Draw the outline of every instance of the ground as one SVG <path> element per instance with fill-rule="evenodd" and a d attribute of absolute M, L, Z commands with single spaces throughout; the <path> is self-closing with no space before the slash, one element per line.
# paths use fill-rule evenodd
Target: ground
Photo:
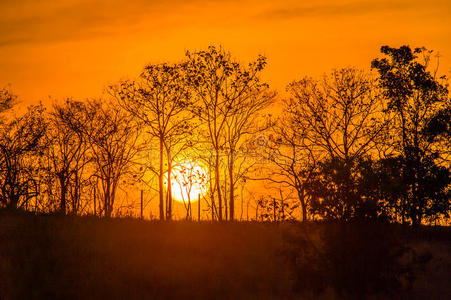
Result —
<path fill-rule="evenodd" d="M 135 299 L 315 299 L 387 298 L 450 299 L 451 257 L 451 229 L 442 227 L 411 227 L 391 224 L 285 223 L 267 223 L 153 222 L 130 219 L 102 219 L 91 217 L 38 216 L 22 213 L 1 213 L 0 218 L 0 299 L 80 299 L 93 298 L 114 299 L 118 298 Z"/>

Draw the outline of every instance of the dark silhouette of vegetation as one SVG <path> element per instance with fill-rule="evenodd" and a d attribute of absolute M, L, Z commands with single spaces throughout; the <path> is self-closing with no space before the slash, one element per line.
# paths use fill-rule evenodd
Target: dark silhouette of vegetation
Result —
<path fill-rule="evenodd" d="M 191 94 L 188 84 L 188 67 L 186 63 L 171 65 L 166 64 L 154 65 L 148 65 L 137 81 L 133 82 L 124 82 L 112 87 L 112 91 L 121 106 L 142 122 L 151 138 L 148 143 L 153 144 L 152 138 L 156 138 L 159 144 L 158 151 L 159 163 L 157 169 L 151 166 L 148 168 L 158 176 L 159 212 L 161 220 L 172 218 L 172 194 L 171 190 L 172 170 L 175 160 L 186 147 L 193 126 L 190 122 L 191 117 L 188 112 L 191 102 Z M 164 201 L 164 181 L 165 173 L 167 178 L 167 196 L 166 207 Z M 165 168 L 165 158 L 167 163 Z"/>
<path fill-rule="evenodd" d="M 405 192 L 401 197 L 401 208 L 402 222 L 408 217 L 414 225 L 420 224 L 425 217 L 438 214 L 448 214 L 449 210 L 450 193 L 448 187 L 451 179 L 448 168 L 437 163 L 438 159 L 449 145 L 437 145 L 431 135 L 426 133 L 436 126 L 429 120 L 441 120 L 442 111 L 450 100 L 445 76 L 437 78 L 437 74 L 428 71 L 431 52 L 423 48 L 417 48 L 413 50 L 406 46 L 398 48 L 400 49 L 383 46 L 380 51 L 388 58 L 376 59 L 371 64 L 380 73 L 379 84 L 384 96 L 388 102 L 387 110 L 395 115 L 391 124 L 393 133 L 391 141 L 392 156 L 399 156 L 401 163 L 403 183 L 406 187 Z"/>
<path fill-rule="evenodd" d="M 2 206 L 12 210 L 18 208 L 27 209 L 31 199 L 36 198 L 39 194 L 39 189 L 41 169 L 34 157 L 40 157 L 45 146 L 42 142 L 46 131 L 46 123 L 43 117 L 43 108 L 39 106 L 29 108 L 25 114 L 0 124 L 0 149 L 1 153 L 0 160 L 0 202 Z M 4 103 L 5 107 L 9 106 L 12 100 L 6 99 Z"/>
<path fill-rule="evenodd" d="M 87 154 L 88 149 L 88 142 L 87 138 L 82 132 L 73 130 L 70 125 L 66 120 L 70 116 L 78 109 L 77 106 L 83 104 L 68 100 L 64 105 L 54 105 L 53 110 L 49 117 L 49 124 L 46 137 L 48 146 L 44 152 L 47 159 L 45 164 L 50 182 L 47 189 L 49 199 L 58 198 L 60 204 L 59 206 L 61 213 L 66 214 L 69 206 L 70 208 L 70 213 L 75 215 L 81 212 L 81 200 L 83 188 L 83 177 L 86 167 L 90 160 Z M 55 191 L 55 185 L 59 187 L 59 191 Z M 53 182 L 56 178 L 57 183 Z"/>
<path fill-rule="evenodd" d="M 430 69 L 432 51 L 404 46 L 399 48 L 381 47 L 383 58 L 374 59 L 371 65 L 378 76 L 352 68 L 337 69 L 318 79 L 305 77 L 288 85 L 289 98 L 282 99 L 283 108 L 280 113 L 272 114 L 272 105 L 277 103 L 276 95 L 260 77 L 268 61 L 262 56 L 245 66 L 224 49 L 211 46 L 206 50 L 187 52 L 184 60 L 176 64 L 148 64 L 137 79 L 118 82 L 109 88 L 110 99 L 80 101 L 68 100 L 62 104 L 55 104 L 47 113 L 41 105 L 18 117 L 8 112 L 18 100 L 8 89 L 1 89 L 1 201 L 3 207 L 15 208 L 19 207 L 34 211 L 111 216 L 136 213 L 136 205 L 132 200 L 115 208 L 116 191 L 131 189 L 139 183 L 141 192 L 158 196 L 160 220 L 173 218 L 173 168 L 184 161 L 199 161 L 206 170 L 205 188 L 202 197 L 212 220 L 236 220 L 236 203 L 246 204 L 247 216 L 250 202 L 242 198 L 254 199 L 255 218 L 276 221 L 293 218 L 305 221 L 319 219 L 348 221 L 355 220 L 374 220 L 418 224 L 426 222 L 447 222 L 450 211 L 450 103 L 447 78 Z M 254 197 L 255 190 L 246 187 L 268 183 L 267 194 Z"/>
<path fill-rule="evenodd" d="M 356 216 L 356 210 L 362 200 L 356 192 L 356 182 L 354 165 L 365 157 L 370 156 L 380 135 L 383 131 L 387 123 L 383 116 L 378 117 L 382 110 L 382 103 L 371 77 L 362 71 L 351 69 L 334 70 L 330 76 L 326 76 L 320 81 L 307 78 L 289 85 L 288 90 L 293 97 L 290 102 L 288 114 L 292 117 L 295 130 L 302 133 L 304 157 L 309 156 L 311 162 L 304 174 L 310 168 L 316 165 L 316 174 L 315 179 L 309 178 L 308 194 L 311 198 L 312 213 L 328 218 L 348 220 Z M 304 211 L 308 210 L 304 202 Z"/>
<path fill-rule="evenodd" d="M 422 48 L 382 46 L 382 57 L 371 61 L 374 74 L 353 68 L 336 69 L 320 78 L 306 77 L 288 84 L 286 97 L 277 95 L 262 78 L 268 60 L 262 56 L 245 65 L 222 48 L 211 46 L 204 50 L 188 52 L 180 63 L 147 64 L 139 77 L 111 85 L 103 98 L 80 101 L 69 99 L 46 108 L 41 104 L 20 112 L 14 110 L 18 98 L 8 89 L 0 89 L 0 240 L 0 299 L 52 298 L 198 298 L 202 299 L 259 298 L 329 298 L 352 299 L 375 298 L 450 297 L 449 227 L 419 225 L 449 225 L 451 203 L 450 144 L 451 112 L 447 78 L 431 70 L 432 52 Z M 180 218 L 174 199 L 183 202 L 185 210 Z M 159 211 L 155 214 L 150 204 L 155 197 Z M 257 222 L 208 222 L 203 221 L 234 221 L 238 219 Z M 161 222 L 147 222 L 156 215 Z"/>
<path fill-rule="evenodd" d="M 217 216 L 218 220 L 223 220 L 223 201 L 227 205 L 226 197 L 222 192 L 220 171 L 221 167 L 221 153 L 227 157 L 227 164 L 229 188 L 229 212 L 225 209 L 226 219 L 234 220 L 234 197 L 236 180 L 235 176 L 236 152 L 242 138 L 246 135 L 252 133 L 253 117 L 270 103 L 273 95 L 266 93 L 268 85 L 260 80 L 260 74 L 266 64 L 266 57 L 260 56 L 246 68 L 232 58 L 230 53 L 215 47 L 209 47 L 208 50 L 191 53 L 187 53 L 190 83 L 197 101 L 192 108 L 193 114 L 203 122 L 205 127 L 204 134 L 206 141 L 214 152 L 214 181 L 213 190 L 216 194 L 218 202 Z M 215 207 L 215 199 L 210 201 Z"/>

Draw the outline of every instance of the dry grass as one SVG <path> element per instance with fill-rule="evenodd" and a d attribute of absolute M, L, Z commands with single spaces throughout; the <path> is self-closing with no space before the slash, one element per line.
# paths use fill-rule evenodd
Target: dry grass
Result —
<path fill-rule="evenodd" d="M 101 219 L 85 217 L 36 216 L 2 214 L 0 218 L 0 299 L 54 298 L 153 299 L 220 299 L 329 298 L 355 298 L 370 295 L 388 297 L 426 295 L 450 296 L 450 288 L 445 284 L 450 275 L 450 230 L 429 228 L 413 230 L 401 226 L 385 225 L 291 224 L 235 223 L 150 222 L 128 219 Z M 432 282 L 425 277 L 433 274 L 432 267 L 441 269 Z M 361 283 L 366 278 L 376 284 Z"/>

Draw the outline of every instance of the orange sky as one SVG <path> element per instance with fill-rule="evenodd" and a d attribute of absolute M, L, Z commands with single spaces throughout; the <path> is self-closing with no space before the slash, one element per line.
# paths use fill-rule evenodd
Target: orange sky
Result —
<path fill-rule="evenodd" d="M 268 57 L 269 63 L 265 76 L 273 87 L 282 90 L 287 83 L 304 75 L 318 75 L 334 67 L 353 66 L 368 68 L 372 58 L 378 56 L 380 45 L 399 46 L 405 44 L 425 47 L 441 52 L 441 72 L 451 75 L 451 0 L 371 0 L 361 1 L 307 0 L 303 1 L 285 0 L 274 1 L 264 0 L 186 0 L 130 0 L 126 1 L 110 0 L 85 1 L 79 0 L 0 0 L 0 88 L 10 83 L 14 92 L 20 96 L 24 103 L 34 103 L 49 96 L 59 98 L 70 96 L 77 98 L 100 95 L 105 85 L 121 78 L 135 76 L 146 63 L 182 60 L 185 51 L 221 44 L 243 62 L 261 53 Z"/>

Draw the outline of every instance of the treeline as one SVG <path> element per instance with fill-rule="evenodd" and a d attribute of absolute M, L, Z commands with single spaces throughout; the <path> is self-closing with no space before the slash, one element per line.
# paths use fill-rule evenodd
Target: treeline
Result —
<path fill-rule="evenodd" d="M 245 66 L 221 48 L 211 47 L 203 51 L 188 52 L 181 63 L 147 65 L 137 79 L 119 82 L 109 87 L 105 97 L 83 101 L 68 99 L 51 107 L 33 106 L 19 116 L 9 113 L 18 99 L 7 89 L 0 90 L 0 150 L 0 206 L 9 209 L 23 209 L 36 212 L 59 212 L 63 214 L 109 216 L 142 213 L 144 203 L 133 202 L 118 208 L 117 199 L 118 191 L 141 190 L 158 198 L 158 216 L 160 220 L 171 220 L 174 215 L 172 185 L 174 168 L 186 167 L 186 161 L 194 161 L 206 169 L 208 176 L 204 180 L 207 191 L 202 199 L 203 219 L 220 220 L 243 219 L 243 211 L 249 219 L 249 205 L 255 213 L 254 219 L 276 221 L 295 219 L 376 220 L 417 224 L 447 219 L 450 212 L 450 157 L 451 107 L 447 78 L 438 76 L 432 60 L 432 52 L 422 48 L 412 49 L 407 46 L 396 48 L 385 46 L 380 49 L 384 57 L 372 60 L 372 73 L 350 68 L 336 70 L 318 79 L 306 77 L 287 86 L 288 97 L 280 98 L 260 76 L 267 63 L 263 55 Z M 188 189 L 193 181 L 201 180 L 191 173 L 184 180 L 183 186 Z M 260 195 L 248 186 L 252 185 L 266 191 Z M 192 217 L 189 203 L 186 217 Z"/>

